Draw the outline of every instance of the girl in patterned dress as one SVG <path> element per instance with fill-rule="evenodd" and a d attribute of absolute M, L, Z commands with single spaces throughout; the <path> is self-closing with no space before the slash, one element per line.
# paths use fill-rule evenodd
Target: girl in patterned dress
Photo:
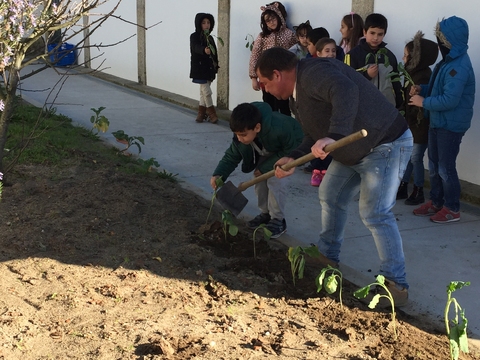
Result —
<path fill-rule="evenodd" d="M 249 73 L 252 83 L 252 88 L 256 91 L 262 90 L 263 95 L 262 97 L 263 101 L 269 104 L 273 111 L 279 111 L 286 115 L 291 115 L 288 100 L 279 100 L 262 89 L 255 72 L 255 66 L 258 59 L 263 52 L 268 49 L 274 47 L 280 47 L 288 49 L 294 45 L 297 41 L 295 33 L 286 26 L 285 18 L 280 10 L 280 3 L 276 2 L 265 6 L 260 7 L 262 11 L 261 18 L 261 27 L 262 31 L 255 39 L 249 63 Z"/>

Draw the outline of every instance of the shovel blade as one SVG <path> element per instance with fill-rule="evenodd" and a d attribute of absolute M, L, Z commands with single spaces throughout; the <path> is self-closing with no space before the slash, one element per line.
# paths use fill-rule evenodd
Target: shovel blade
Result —
<path fill-rule="evenodd" d="M 234 186 L 232 182 L 228 181 L 217 191 L 216 195 L 216 199 L 221 206 L 225 209 L 230 211 L 236 218 L 244 208 L 248 202 L 248 200 L 236 186 Z"/>

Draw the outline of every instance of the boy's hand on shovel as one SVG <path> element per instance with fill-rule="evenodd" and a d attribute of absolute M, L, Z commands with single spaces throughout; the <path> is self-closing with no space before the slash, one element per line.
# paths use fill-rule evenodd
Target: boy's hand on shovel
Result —
<path fill-rule="evenodd" d="M 275 170 L 275 176 L 278 178 L 283 178 L 289 176 L 293 174 L 295 170 L 295 168 L 286 171 L 280 167 L 290 162 L 294 161 L 294 159 L 289 157 L 282 157 L 276 162 L 274 166 Z"/>

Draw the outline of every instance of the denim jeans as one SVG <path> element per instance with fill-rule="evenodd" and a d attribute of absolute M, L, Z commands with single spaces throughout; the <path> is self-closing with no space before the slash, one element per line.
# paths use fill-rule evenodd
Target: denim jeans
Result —
<path fill-rule="evenodd" d="M 344 238 L 348 206 L 358 192 L 360 192 L 359 207 L 359 214 L 364 224 L 371 231 L 381 261 L 380 268 L 380 273 L 390 280 L 407 288 L 403 247 L 402 240 L 397 225 L 395 217 L 391 210 L 395 204 L 397 190 L 412 152 L 413 140 L 411 132 L 407 130 L 402 136 L 393 142 L 380 145 L 376 147 L 356 165 L 347 166 L 333 160 L 319 188 L 319 196 L 321 207 L 321 230 L 318 245 L 320 252 L 333 261 L 339 262 L 340 249 Z"/>
<path fill-rule="evenodd" d="M 419 144 L 413 143 L 413 149 L 411 157 L 409 161 L 404 175 L 402 181 L 408 183 L 413 172 L 414 181 L 414 185 L 418 187 L 423 187 L 424 185 L 425 172 L 424 163 L 424 158 L 425 152 L 429 144 Z"/>
<path fill-rule="evenodd" d="M 428 147 L 429 165 L 429 174 L 431 186 L 430 198 L 434 206 L 439 208 L 443 206 L 447 207 L 450 211 L 458 212 L 460 208 L 460 184 L 456 168 L 456 159 L 458 155 L 461 141 L 464 133 L 457 133 L 444 129 L 431 129 L 429 131 L 429 143 Z"/>

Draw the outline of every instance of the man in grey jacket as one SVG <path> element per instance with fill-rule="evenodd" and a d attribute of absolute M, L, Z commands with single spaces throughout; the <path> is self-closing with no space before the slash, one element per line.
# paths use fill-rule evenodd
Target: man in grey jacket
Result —
<path fill-rule="evenodd" d="M 327 145 L 360 129 L 367 129 L 368 137 L 331 152 L 333 160 L 319 188 L 319 197 L 321 205 L 321 229 L 318 248 L 328 261 L 338 263 L 347 217 L 348 205 L 360 191 L 359 209 L 360 217 L 373 236 L 381 262 L 380 272 L 387 279 L 386 284 L 394 297 L 396 306 L 406 305 L 408 297 L 405 264 L 402 241 L 392 209 L 395 204 L 396 192 L 413 149 L 413 139 L 405 119 L 370 82 L 352 68 L 335 59 L 315 58 L 298 61 L 294 54 L 281 48 L 271 48 L 263 53 L 256 65 L 257 76 L 265 86 L 265 90 L 280 99 L 289 99 L 293 113 L 302 125 L 305 136 L 301 145 L 286 157 L 279 159 L 276 164 L 276 176 L 280 178 L 291 175 L 294 170 L 284 171 L 279 167 L 311 151 L 317 157 L 322 159 L 329 155 L 322 150 Z"/>

